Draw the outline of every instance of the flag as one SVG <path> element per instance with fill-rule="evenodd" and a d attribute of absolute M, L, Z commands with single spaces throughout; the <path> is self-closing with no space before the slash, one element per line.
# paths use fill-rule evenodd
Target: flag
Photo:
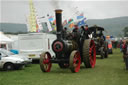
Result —
<path fill-rule="evenodd" d="M 52 26 L 53 30 L 56 30 L 56 19 L 52 22 Z"/>
<path fill-rule="evenodd" d="M 83 13 L 81 13 L 78 17 L 77 15 L 77 19 L 81 19 L 84 18 Z"/>
<path fill-rule="evenodd" d="M 78 25 L 79 27 L 86 24 L 85 22 L 86 18 L 84 18 L 84 19 L 78 22 Z"/>
<path fill-rule="evenodd" d="M 53 24 L 56 25 L 56 20 L 55 21 L 54 19 Z"/>
<path fill-rule="evenodd" d="M 73 19 L 69 19 L 68 22 L 69 24 L 73 22 Z"/>
<path fill-rule="evenodd" d="M 73 28 L 74 25 L 73 20 L 74 19 L 70 19 L 68 20 L 69 28 Z"/>
<path fill-rule="evenodd" d="M 64 26 L 67 24 L 67 20 L 63 20 L 65 21 L 61 24 Z"/>
<path fill-rule="evenodd" d="M 71 23 L 69 26 L 69 28 L 73 28 L 74 27 L 74 23 Z"/>
<path fill-rule="evenodd" d="M 42 23 L 41 25 L 40 19 L 37 13 L 36 14 L 36 32 L 41 32 L 39 31 L 43 30 Z"/>
<path fill-rule="evenodd" d="M 52 21 L 54 22 L 50 22 L 50 24 L 52 28 L 52 30 L 56 30 L 56 20 Z"/>
<path fill-rule="evenodd" d="M 53 17 L 54 16 L 50 16 L 48 19 L 50 22 L 54 20 Z"/>

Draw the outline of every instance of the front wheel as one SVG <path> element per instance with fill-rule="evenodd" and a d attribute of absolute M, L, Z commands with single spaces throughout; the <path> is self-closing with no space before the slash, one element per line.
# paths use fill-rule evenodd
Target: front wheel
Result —
<path fill-rule="evenodd" d="M 50 61 L 51 57 L 50 53 L 48 52 L 43 52 L 40 56 L 40 67 L 43 72 L 50 72 L 51 68 L 52 65 Z"/>
<path fill-rule="evenodd" d="M 4 70 L 14 70 L 14 65 L 11 63 L 6 63 L 4 66 Z"/>
<path fill-rule="evenodd" d="M 69 62 L 70 66 L 69 66 L 71 70 L 71 71 L 75 73 L 75 72 L 79 72 L 80 68 L 81 61 L 80 52 L 75 50 L 76 51 L 72 51 L 72 53 L 70 55 L 70 61 Z"/>

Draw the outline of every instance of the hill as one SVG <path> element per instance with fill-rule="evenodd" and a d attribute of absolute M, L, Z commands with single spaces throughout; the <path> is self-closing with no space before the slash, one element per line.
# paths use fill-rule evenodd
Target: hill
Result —
<path fill-rule="evenodd" d="M 103 19 L 93 19 L 87 20 L 87 24 L 90 26 L 92 26 L 96 24 L 96 25 L 101 26 L 105 28 L 107 32 L 104 33 L 107 35 L 119 36 L 123 35 L 122 30 L 125 29 L 123 28 L 128 26 L 128 16 L 126 17 L 119 17 L 115 18 Z"/>
<path fill-rule="evenodd" d="M 23 32 L 27 32 L 27 28 L 26 24 L 22 24 L 14 23 L 0 23 L 0 31 L 12 33 Z"/>
<path fill-rule="evenodd" d="M 102 19 L 90 19 L 85 22 L 90 26 L 97 25 L 105 28 L 106 30 L 105 34 L 108 35 L 118 36 L 122 36 L 123 35 L 122 30 L 125 29 L 123 28 L 128 26 L 128 25 L 128 16 L 124 17 L 118 17 L 114 18 Z M 7 32 L 15 33 L 20 32 L 27 32 L 27 28 L 26 24 L 11 23 L 0 23 L 0 31 Z M 42 23 L 42 25 L 44 29 L 44 31 L 48 31 L 47 30 L 46 26 Z"/>

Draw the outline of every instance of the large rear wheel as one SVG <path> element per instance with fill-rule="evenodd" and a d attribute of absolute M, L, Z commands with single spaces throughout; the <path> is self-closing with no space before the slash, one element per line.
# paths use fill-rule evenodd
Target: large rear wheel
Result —
<path fill-rule="evenodd" d="M 85 65 L 85 67 L 90 68 L 94 68 L 96 63 L 96 54 L 95 45 L 94 41 L 90 39 L 85 39 L 87 40 L 84 40 L 82 52 L 83 56 L 82 54 L 83 61 Z"/>
<path fill-rule="evenodd" d="M 50 61 L 51 57 L 50 53 L 48 52 L 43 52 L 40 56 L 40 67 L 43 72 L 50 72 L 51 68 L 52 65 Z"/>
<path fill-rule="evenodd" d="M 79 72 L 80 68 L 81 61 L 80 52 L 75 50 L 76 51 L 72 51 L 72 53 L 70 55 L 70 61 L 69 62 L 71 71 L 74 72 Z"/>

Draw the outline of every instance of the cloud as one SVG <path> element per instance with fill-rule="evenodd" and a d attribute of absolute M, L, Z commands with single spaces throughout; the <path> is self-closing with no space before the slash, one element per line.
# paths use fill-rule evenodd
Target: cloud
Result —
<path fill-rule="evenodd" d="M 127 2 L 128 4 L 128 0 L 115 0 L 117 1 L 110 0 L 112 1 L 108 0 L 107 1 L 105 0 L 104 1 L 94 0 L 75 0 L 76 1 L 72 0 L 69 1 L 65 0 L 33 0 L 34 1 L 34 5 L 36 9 L 39 16 L 46 16 L 48 14 L 53 15 L 55 14 L 54 11 L 56 8 L 60 8 L 63 9 L 63 19 L 75 18 L 79 13 L 84 12 L 84 14 L 87 18 L 88 19 L 100 19 L 116 17 L 124 16 L 128 16 L 128 10 L 127 12 L 128 7 Z M 1 7 L 1 20 L 0 22 L 8 22 L 21 23 L 25 23 L 26 18 L 25 16 L 29 15 L 29 0 L 2 0 Z"/>

